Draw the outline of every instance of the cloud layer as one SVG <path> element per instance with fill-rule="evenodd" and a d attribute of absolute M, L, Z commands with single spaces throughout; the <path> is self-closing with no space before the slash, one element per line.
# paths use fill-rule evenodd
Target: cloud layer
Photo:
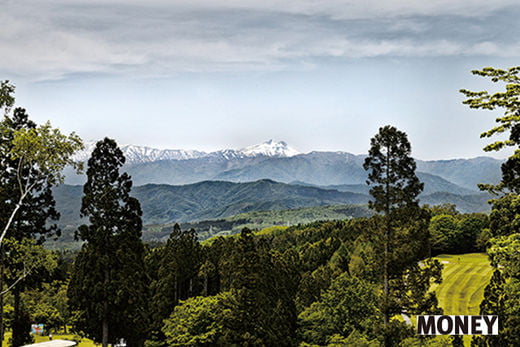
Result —
<path fill-rule="evenodd" d="M 37 79 L 62 78 L 67 75 L 82 73 L 161 76 L 190 71 L 198 72 L 229 71 L 263 71 L 307 68 L 328 59 L 345 60 L 368 57 L 483 56 L 520 57 L 520 47 L 518 18 L 520 8 L 515 1 L 453 0 L 427 1 L 361 1 L 267 0 L 231 0 L 223 2 L 204 0 L 178 0 L 174 2 L 163 0 L 138 1 L 134 0 L 87 0 L 50 1 L 7 0 L 0 15 L 2 26 L 0 33 L 0 72 Z"/>

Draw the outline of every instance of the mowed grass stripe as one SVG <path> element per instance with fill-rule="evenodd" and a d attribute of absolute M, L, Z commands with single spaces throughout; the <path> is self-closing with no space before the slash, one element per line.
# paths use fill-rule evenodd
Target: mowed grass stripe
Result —
<path fill-rule="evenodd" d="M 453 262 L 452 264 L 451 262 L 447 264 L 442 264 L 444 265 L 443 272 L 443 278 L 445 277 L 447 278 L 453 274 L 455 272 L 460 270 L 460 266 L 455 266 Z"/>
<path fill-rule="evenodd" d="M 480 308 L 480 303 L 482 302 L 485 288 L 489 282 L 493 271 L 489 265 L 488 267 L 483 267 L 479 274 L 480 280 L 480 284 L 472 294 L 469 301 L 469 309 L 472 314 L 479 314 Z"/>
<path fill-rule="evenodd" d="M 489 281 L 492 271 L 488 258 L 485 254 L 471 253 L 473 254 L 451 255 L 442 255 L 437 258 L 440 262 L 444 261 L 449 263 L 444 264 L 443 275 L 443 282 L 432 289 L 438 294 L 439 305 L 443 308 L 445 314 L 478 314 L 480 303 L 483 297 L 484 288 Z"/>
<path fill-rule="evenodd" d="M 444 314 L 464 314 L 463 312 L 459 312 L 459 304 L 461 299 L 460 294 L 464 287 L 460 283 L 465 280 L 468 274 L 472 272 L 472 264 L 465 264 L 457 267 L 456 271 L 451 274 L 450 277 L 446 277 L 446 279 L 450 278 L 456 278 L 457 280 L 448 281 L 444 287 L 441 286 L 438 291 L 439 295 L 439 300 L 441 303 L 441 297 L 444 304 Z M 443 276 L 443 283 L 445 280 Z"/>
<path fill-rule="evenodd" d="M 479 288 L 483 283 L 482 277 L 479 272 L 482 270 L 482 266 L 476 266 L 476 272 L 470 274 L 468 280 L 464 285 L 469 291 L 468 293 L 461 291 L 460 295 L 460 299 L 461 299 L 459 308 L 465 310 L 464 314 L 478 314 L 478 309 L 475 313 L 472 303 L 471 305 L 471 297 L 475 294 L 479 292 Z"/>
<path fill-rule="evenodd" d="M 455 288 L 453 288 L 454 282 L 450 280 L 446 282 L 446 279 L 456 278 L 460 278 L 460 274 L 466 271 L 471 269 L 471 265 L 467 264 L 466 264 L 462 266 L 452 266 L 452 271 L 450 271 L 449 275 L 445 275 L 445 273 L 443 270 L 443 281 L 441 285 L 437 288 L 437 292 L 443 294 L 441 295 L 447 294 L 452 295 L 451 291 Z"/>
<path fill-rule="evenodd" d="M 470 267 L 469 271 L 465 271 L 464 276 L 458 284 L 459 290 L 458 296 L 459 300 L 457 301 L 455 306 L 456 308 L 453 314 L 470 314 L 469 309 L 469 299 L 480 282 L 477 275 L 476 276 L 474 267 Z"/>

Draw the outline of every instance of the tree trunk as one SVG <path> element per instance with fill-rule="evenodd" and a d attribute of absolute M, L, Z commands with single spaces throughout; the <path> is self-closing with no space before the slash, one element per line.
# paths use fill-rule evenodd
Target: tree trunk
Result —
<path fill-rule="evenodd" d="M 108 347 L 108 337 L 109 331 L 108 322 L 106 316 L 106 314 L 104 318 L 103 317 L 102 328 L 102 346 L 104 347 Z M 104 304 L 104 310 L 106 310 L 108 306 L 106 301 Z"/>
<path fill-rule="evenodd" d="M 20 301 L 20 294 L 19 289 L 15 287 L 13 291 L 14 300 L 13 315 L 12 334 L 12 345 L 15 347 L 21 346 L 23 339 L 23 333 L 24 333 L 23 329 L 19 329 L 21 328 L 20 320 L 21 322 Z"/>
<path fill-rule="evenodd" d="M 178 304 L 178 300 L 179 296 L 178 295 L 179 291 L 178 288 L 178 284 L 177 275 L 175 275 L 174 284 L 174 305 L 176 305 Z"/>
<path fill-rule="evenodd" d="M 391 226 L 390 223 L 390 183 L 389 179 L 390 171 L 390 164 L 391 150 L 390 146 L 387 146 L 386 165 L 386 195 L 385 228 L 384 251 L 384 313 L 384 326 L 385 330 L 384 337 L 384 344 L 386 347 L 390 346 L 388 338 L 389 312 L 389 285 L 388 266 L 389 244 L 389 235 Z"/>
<path fill-rule="evenodd" d="M 108 319 L 108 303 L 106 294 L 104 299 L 103 306 L 103 311 L 102 332 L 102 346 L 104 347 L 108 347 L 109 330 Z M 104 284 L 106 289 L 109 283 L 109 273 L 108 269 L 104 269 L 105 275 L 105 279 Z"/>
<path fill-rule="evenodd" d="M 3 295 L 0 295 L 0 344 L 2 344 L 4 339 L 4 306 Z M 3 249 L 2 251 L 0 247 L 0 291 L 4 290 L 3 289 L 4 282 L 3 281 L 4 268 Z"/>
<path fill-rule="evenodd" d="M 385 346 L 390 346 L 388 339 L 388 335 L 389 315 L 389 287 L 388 264 L 389 242 L 389 230 L 390 228 L 389 221 L 386 222 L 385 238 L 384 261 L 384 316 L 385 338 Z"/>

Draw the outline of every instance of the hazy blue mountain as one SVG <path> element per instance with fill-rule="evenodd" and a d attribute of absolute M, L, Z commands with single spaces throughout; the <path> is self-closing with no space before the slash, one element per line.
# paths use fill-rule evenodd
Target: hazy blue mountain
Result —
<path fill-rule="evenodd" d="M 417 167 L 418 171 L 429 173 L 443 178 L 462 187 L 473 190 L 478 190 L 477 184 L 482 183 L 490 183 L 495 184 L 499 182 L 501 178 L 501 173 L 500 166 L 502 161 L 487 157 L 476 157 L 478 158 L 466 159 L 440 160 L 436 161 L 417 161 Z"/>
<path fill-rule="evenodd" d="M 173 222 L 181 222 L 216 219 L 232 216 L 242 213 L 254 211 L 283 210 L 305 207 L 352 204 L 365 204 L 370 199 L 367 194 L 352 192 L 344 192 L 334 189 L 325 189 L 317 187 L 285 184 L 266 179 L 253 182 L 238 183 L 219 181 L 205 181 L 194 184 L 177 186 L 152 184 L 134 187 L 131 194 L 140 200 L 143 211 L 143 223 L 148 224 L 163 224 Z M 79 212 L 82 194 L 82 186 L 61 185 L 54 190 L 57 207 L 62 216 L 59 224 L 72 228 L 80 223 Z M 462 195 L 443 192 L 436 192 L 432 194 L 423 194 L 420 202 L 430 204 L 455 203 L 461 212 L 477 212 L 490 210 L 486 202 L 489 198 L 488 194 L 479 193 Z"/>
<path fill-rule="evenodd" d="M 323 189 L 312 187 L 296 186 L 276 182 L 269 180 L 261 180 L 256 182 L 242 183 L 237 183 L 217 181 L 206 181 L 194 184 L 178 186 L 152 184 L 134 187 L 131 194 L 140 200 L 143 211 L 143 220 L 145 224 L 162 224 L 175 221 L 179 222 L 222 218 L 252 211 L 293 209 L 293 208 L 317 206 L 347 204 L 361 204 L 367 202 L 367 195 Z M 54 190 L 58 210 L 62 213 L 61 225 L 70 225 L 77 224 L 79 219 L 79 212 L 82 190 L 82 186 L 61 185 Z"/>
<path fill-rule="evenodd" d="M 240 182 L 252 181 L 264 178 L 268 178 L 280 182 L 288 183 L 294 181 L 301 181 L 318 185 L 345 184 L 352 184 L 363 183 L 366 179 L 366 172 L 362 167 L 357 156 L 348 153 L 334 152 L 310 152 L 312 153 L 299 155 L 287 158 L 269 158 L 256 163 L 239 168 L 230 169 L 220 173 L 214 178 L 221 180 Z"/>
<path fill-rule="evenodd" d="M 424 184 L 424 190 L 421 196 L 439 192 L 447 192 L 459 195 L 465 195 L 476 194 L 475 190 L 467 189 L 452 183 L 438 176 L 433 175 L 421 172 L 418 172 L 417 175 Z M 351 184 L 329 185 L 323 186 L 310 184 L 306 182 L 298 181 L 294 181 L 290 184 L 308 186 L 313 186 L 325 189 L 333 189 L 344 192 L 353 192 L 368 195 L 369 193 L 369 187 L 366 183 L 360 184 Z"/>
<path fill-rule="evenodd" d="M 123 150 L 128 160 L 124 168 L 132 177 L 135 185 L 156 184 L 169 184 L 173 185 L 190 184 L 207 180 L 217 180 L 237 182 L 251 182 L 262 179 L 270 179 L 284 183 L 297 181 L 317 186 L 337 186 L 339 190 L 358 191 L 361 187 L 339 188 L 345 185 L 365 185 L 366 173 L 362 166 L 366 155 L 356 155 L 345 152 L 313 152 L 302 154 L 293 149 L 283 141 L 277 142 L 271 140 L 261 144 L 250 146 L 239 150 L 229 149 L 207 153 L 198 151 L 176 150 L 160 150 L 136 146 L 124 146 Z M 477 192 L 477 183 L 497 183 L 501 177 L 500 167 L 501 161 L 486 157 L 479 158 L 430 161 L 417 161 L 418 168 L 426 185 L 425 194 L 441 191 L 464 194 L 470 191 Z M 72 175 L 68 172 L 66 184 L 84 184 L 84 178 Z M 83 160 L 87 158 L 91 146 L 76 157 Z"/>
<path fill-rule="evenodd" d="M 468 195 L 460 195 L 444 192 L 437 192 L 431 194 L 425 195 L 421 197 L 421 203 L 424 204 L 435 205 L 447 203 L 455 204 L 458 210 L 463 213 L 482 212 L 490 212 L 490 206 L 487 202 L 493 197 L 486 193 L 479 193 Z"/>

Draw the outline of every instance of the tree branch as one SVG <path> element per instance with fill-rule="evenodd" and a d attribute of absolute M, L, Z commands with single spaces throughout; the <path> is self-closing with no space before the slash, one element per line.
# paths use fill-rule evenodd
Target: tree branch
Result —
<path fill-rule="evenodd" d="M 31 269 L 27 270 L 24 262 L 24 267 L 23 274 L 14 282 L 6 289 L 0 292 L 0 296 L 2 296 L 8 292 L 13 288 L 30 273 Z"/>

